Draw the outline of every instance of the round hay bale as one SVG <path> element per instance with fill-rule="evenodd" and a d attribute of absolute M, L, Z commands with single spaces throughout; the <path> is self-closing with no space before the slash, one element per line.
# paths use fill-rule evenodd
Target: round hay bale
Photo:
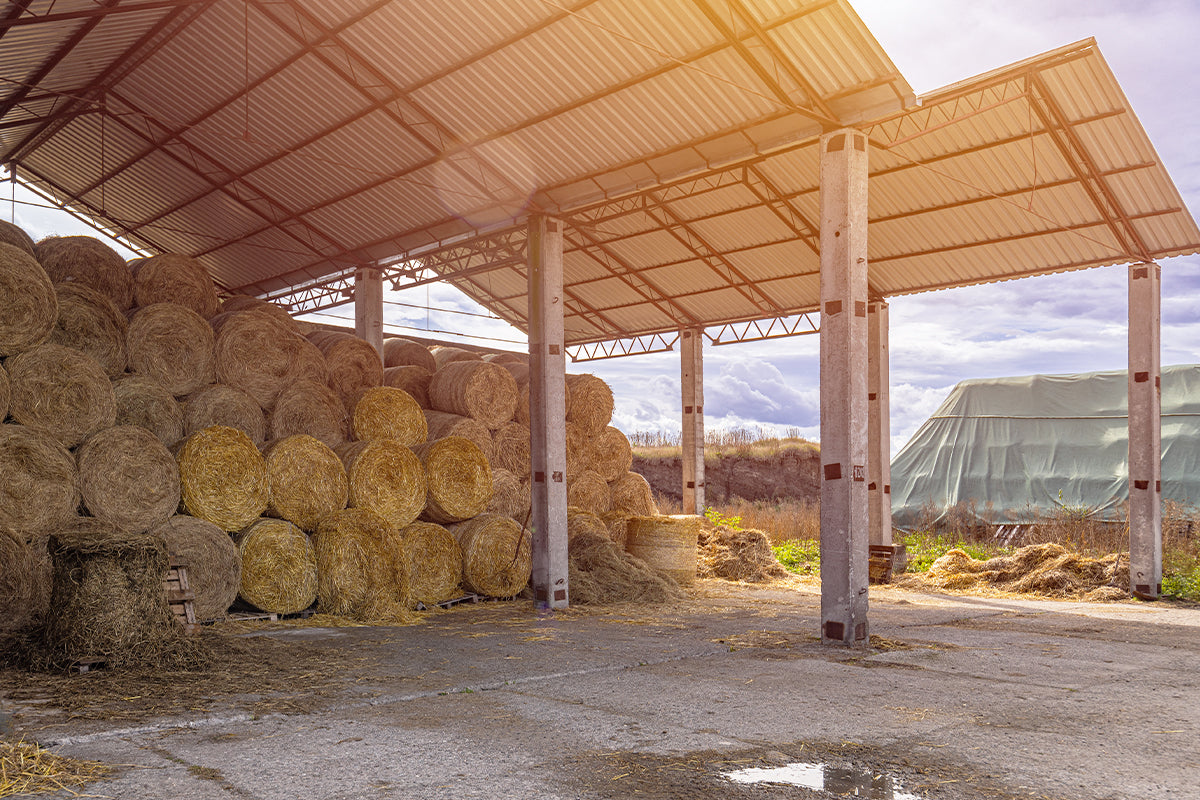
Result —
<path fill-rule="evenodd" d="M 214 381 L 214 339 L 212 329 L 202 317 L 190 309 L 173 303 L 157 303 L 137 310 L 129 323 L 127 339 L 130 372 L 154 378 L 176 397 L 187 395 Z"/>
<path fill-rule="evenodd" d="M 87 236 L 46 237 L 35 244 L 35 256 L 54 283 L 73 281 L 85 284 L 109 297 L 123 313 L 133 306 L 133 277 L 127 263 L 114 249 L 98 239 Z"/>
<path fill-rule="evenodd" d="M 627 552 L 641 559 L 657 571 L 670 577 L 682 586 L 692 583 L 696 576 L 698 559 L 697 554 L 701 517 L 689 515 L 669 516 L 636 516 L 628 519 L 626 548 Z"/>
<path fill-rule="evenodd" d="M 45 430 L 68 447 L 74 447 L 88 436 L 114 424 L 116 417 L 116 402 L 112 384 L 98 361 L 81 351 L 55 344 L 42 344 L 8 359 L 6 365 L 11 385 L 10 415 L 17 423 Z"/>
<path fill-rule="evenodd" d="M 8 417 L 11 395 L 11 389 L 7 371 L 0 362 L 0 424 Z"/>
<path fill-rule="evenodd" d="M 566 379 L 571 395 L 571 402 L 567 412 L 567 419 L 579 425 L 587 436 L 598 436 L 611 422 L 614 406 L 613 394 L 607 383 L 595 375 L 584 374 L 582 375 L 567 375 Z"/>
<path fill-rule="evenodd" d="M 632 449 L 626 436 L 618 429 L 608 426 L 597 436 L 590 439 L 587 445 L 588 459 L 591 469 L 601 475 L 608 482 L 617 481 L 629 471 L 632 464 Z"/>
<path fill-rule="evenodd" d="M 386 368 L 402 366 L 416 366 L 424 368 L 431 374 L 437 369 L 437 364 L 428 347 L 418 342 L 398 337 L 388 337 L 383 344 L 383 361 Z"/>
<path fill-rule="evenodd" d="M 659 603 L 682 597 L 683 593 L 674 580 L 657 572 L 642 560 L 626 552 L 601 532 L 584 531 L 570 539 L 568 554 L 568 580 L 571 603 L 581 605 L 600 605 L 620 602 Z"/>
<path fill-rule="evenodd" d="M 338 446 L 335 451 L 345 465 L 349 483 L 349 507 L 372 511 L 398 530 L 415 521 L 426 504 L 427 479 L 421 460 L 407 447 L 392 439 L 379 439 L 367 442 L 348 442 Z"/>
<path fill-rule="evenodd" d="M 262 518 L 252 523 L 236 535 L 235 539 L 241 565 L 241 577 L 238 595 L 247 603 L 266 612 L 281 614 L 297 613 L 312 606 L 317 599 L 318 581 L 315 551 L 309 536 L 286 520 Z"/>
<path fill-rule="evenodd" d="M 34 549 L 24 537 L 12 531 L 0 529 L 0 633 L 21 631 L 34 626 L 40 620 L 39 611 L 45 611 L 35 607 L 41 591 L 37 583 L 41 576 Z"/>
<path fill-rule="evenodd" d="M 113 382 L 113 390 L 117 408 L 116 425 L 135 425 L 150 430 L 166 447 L 172 447 L 184 437 L 184 409 L 175 397 L 153 378 L 142 376 L 127 376 Z"/>
<path fill-rule="evenodd" d="M 494 460 L 494 444 L 492 434 L 482 423 L 475 419 L 438 411 L 424 410 L 428 428 L 428 442 L 451 436 L 457 436 L 471 440 L 490 463 Z"/>
<path fill-rule="evenodd" d="M 499 364 L 506 369 L 514 379 L 519 388 L 524 389 L 529 386 L 530 376 L 530 368 L 528 364 L 516 362 L 503 362 Z M 520 401 L 518 404 L 517 414 L 519 415 L 520 411 Z"/>
<path fill-rule="evenodd" d="M 47 531 L 75 516 L 80 500 L 77 485 L 77 467 L 74 457 L 58 440 L 43 431 L 18 425 L 5 424 L 0 426 L 0 512 L 0 528 L 26 535 Z"/>
<path fill-rule="evenodd" d="M 407 604 L 408 586 L 402 583 L 396 569 L 404 560 L 395 558 L 392 544 L 387 540 L 396 533 L 384 519 L 367 509 L 349 508 L 331 513 L 320 521 L 314 539 L 318 579 L 318 604 L 322 612 L 364 620 L 382 619 L 400 612 L 399 600 L 402 596 Z"/>
<path fill-rule="evenodd" d="M 350 334 L 336 334 L 322 339 L 317 346 L 324 356 L 329 372 L 328 384 L 339 397 L 347 411 L 352 410 L 367 389 L 383 385 L 383 364 L 379 354 L 368 342 Z"/>
<path fill-rule="evenodd" d="M 171 302 L 187 307 L 206 320 L 216 315 L 221 309 L 214 282 L 205 268 L 196 260 L 184 255 L 167 253 L 138 261 L 132 268 L 134 301 L 137 306 L 144 307 L 163 302 Z"/>
<path fill-rule="evenodd" d="M 529 482 L 505 469 L 497 468 L 492 471 L 493 493 L 492 498 L 487 507 L 488 512 L 510 517 L 523 524 L 528 524 L 531 507 L 531 487 Z"/>
<path fill-rule="evenodd" d="M 589 466 L 588 458 L 589 454 L 588 442 L 589 438 L 581 427 L 575 423 L 567 421 L 565 425 L 567 481 L 575 481 Z"/>
<path fill-rule="evenodd" d="M 6 220 L 0 220 L 0 243 L 12 245 L 35 257 L 35 246 L 31 237 L 20 227 Z"/>
<path fill-rule="evenodd" d="M 643 476 L 635 472 L 626 472 L 616 480 L 609 484 L 612 500 L 612 511 L 617 512 L 623 512 L 627 515 L 634 516 L 652 516 L 658 513 L 650 485 Z"/>
<path fill-rule="evenodd" d="M 568 505 L 599 515 L 611 510 L 612 502 L 611 493 L 607 482 L 596 472 L 585 469 L 573 480 L 569 478 L 567 487 Z"/>
<path fill-rule="evenodd" d="M 252 309 L 219 314 L 210 321 L 215 333 L 216 381 L 238 388 L 253 397 L 260 407 L 268 411 L 273 407 L 281 388 L 304 378 L 326 384 L 328 375 L 322 354 L 289 325 L 270 312 Z"/>
<path fill-rule="evenodd" d="M 502 366 L 482 361 L 455 361 L 439 368 L 431 379 L 428 390 L 430 403 L 435 409 L 477 419 L 493 431 L 513 418 L 517 405 L 519 391 L 511 375 Z"/>
<path fill-rule="evenodd" d="M 427 491 L 423 519 L 444 524 L 468 519 L 484 512 L 491 500 L 493 491 L 491 469 L 484 455 L 471 440 L 455 435 L 416 446 L 413 451 L 425 468 Z"/>
<path fill-rule="evenodd" d="M 90 437 L 79 447 L 76 456 L 78 467 L 80 493 L 84 505 L 91 515 L 128 532 L 142 532 L 170 518 L 179 506 L 181 490 L 178 466 L 172 454 L 156 436 L 146 429 L 136 426 L 123 425 L 109 428 Z"/>
<path fill-rule="evenodd" d="M 241 580 L 241 560 L 239 552 L 230 535 L 215 525 L 204 520 L 184 515 L 176 515 L 155 526 L 151 532 L 165 542 L 169 556 L 176 561 L 180 561 L 186 566 L 189 586 L 194 595 L 193 606 L 197 620 L 222 619 L 237 597 Z"/>
<path fill-rule="evenodd" d="M 240 430 L 247 434 L 256 445 L 265 441 L 267 424 L 265 415 L 254 399 L 241 390 L 222 384 L 211 384 L 200 389 L 186 397 L 182 407 L 185 436 L 215 425 L 222 425 Z"/>
<path fill-rule="evenodd" d="M 225 426 L 212 426 L 189 436 L 184 440 L 177 453 L 181 482 L 182 508 L 189 514 L 209 521 L 226 531 L 239 531 L 265 512 L 269 498 L 269 484 L 265 460 L 255 445 L 244 432 Z"/>
<path fill-rule="evenodd" d="M 497 429 L 493 436 L 494 448 L 495 452 L 492 461 L 496 466 L 522 477 L 528 476 L 531 471 L 531 439 L 529 426 L 515 422 L 504 423 Z"/>
<path fill-rule="evenodd" d="M 401 542 L 400 553 L 405 562 L 402 568 L 409 577 L 409 592 L 412 602 L 431 606 L 460 596 L 463 571 L 463 552 L 456 538 L 445 528 L 438 524 L 427 522 L 414 522 L 400 531 Z"/>
<path fill-rule="evenodd" d="M 435 365 L 432 371 L 436 372 L 447 364 L 461 361 L 479 361 L 483 359 L 479 352 L 451 346 L 435 345 L 428 349 L 434 359 Z"/>
<path fill-rule="evenodd" d="M 392 439 L 406 446 L 411 446 L 425 442 L 428 434 L 427 422 L 421 408 L 413 397 L 403 390 L 388 386 L 378 386 L 368 389 L 354 407 L 352 422 L 352 430 L 355 438 L 362 441 L 384 438 Z"/>
<path fill-rule="evenodd" d="M 500 364 L 511 363 L 528 364 L 528 355 L 524 353 L 511 352 L 506 351 L 502 352 L 489 353 L 482 356 L 483 360 Z"/>
<path fill-rule="evenodd" d="M 127 338 L 128 322 L 125 316 L 108 297 L 86 285 L 78 283 L 61 283 L 54 286 L 58 304 L 57 322 L 47 341 L 81 350 L 96 359 L 111 378 L 124 374 L 127 364 Z"/>
<path fill-rule="evenodd" d="M 384 369 L 384 385 L 401 389 L 409 393 L 422 409 L 429 409 L 428 386 L 433 373 L 424 367 L 413 365 L 392 366 Z"/>
<path fill-rule="evenodd" d="M 571 541 L 581 534 L 589 534 L 596 535 L 609 539 L 609 529 L 601 517 L 593 513 L 576 508 L 568 507 L 567 524 L 568 545 L 570 546 Z"/>
<path fill-rule="evenodd" d="M 268 314 L 289 329 L 300 334 L 298 322 L 286 308 L 262 299 L 247 295 L 235 295 L 226 298 L 220 303 L 219 314 L 239 312 L 246 310 L 256 310 Z"/>
<path fill-rule="evenodd" d="M 270 487 L 270 497 L 267 512 L 270 516 L 282 518 L 307 531 L 313 531 L 322 517 L 329 513 L 346 507 L 349 499 L 349 480 L 343 462 L 328 445 L 311 436 L 299 434 L 270 442 L 263 447 Z"/>
<path fill-rule="evenodd" d="M 529 582 L 532 563 L 532 544 L 530 534 L 512 519 L 495 514 L 485 514 L 449 527 L 463 551 L 463 582 L 468 590 L 491 597 L 513 597 L 522 591 Z"/>
<path fill-rule="evenodd" d="M 4 313 L 0 315 L 0 358 L 22 352 L 46 340 L 54 329 L 58 316 L 57 297 L 50 279 L 35 258 L 13 245 L 0 243 L 0 295 L 4 300 Z"/>
<path fill-rule="evenodd" d="M 313 436 L 331 447 L 335 447 L 349 438 L 349 419 L 345 408 L 333 390 L 325 384 L 309 380 L 301 380 L 285 386 L 279 391 L 268 417 L 268 430 L 271 440 L 302 434 Z"/>

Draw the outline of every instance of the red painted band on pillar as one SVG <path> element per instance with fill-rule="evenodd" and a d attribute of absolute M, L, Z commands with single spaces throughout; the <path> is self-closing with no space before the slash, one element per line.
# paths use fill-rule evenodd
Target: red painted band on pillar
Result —
<path fill-rule="evenodd" d="M 1133 279 L 1143 279 L 1148 277 L 1148 271 L 1146 267 L 1138 267 L 1133 269 Z"/>
<path fill-rule="evenodd" d="M 866 303 L 863 301 L 855 301 L 855 317 L 867 317 Z"/>
<path fill-rule="evenodd" d="M 1149 372 L 1136 372 L 1134 378 L 1134 383 L 1141 383 L 1149 381 Z"/>
<path fill-rule="evenodd" d="M 824 476 L 825 480 L 836 480 L 841 479 L 842 476 L 840 463 L 824 464 Z"/>
<path fill-rule="evenodd" d="M 845 147 L 845 134 L 838 134 L 829 139 L 826 152 L 835 152 L 843 150 Z"/>
<path fill-rule="evenodd" d="M 1149 481 L 1145 480 L 1135 480 L 1134 483 L 1135 488 L 1139 490 L 1144 490 L 1148 489 L 1149 485 Z"/>
<path fill-rule="evenodd" d="M 841 313 L 842 309 L 842 304 L 840 300 L 833 300 L 835 301 L 830 301 L 825 304 L 825 313 L 829 315 L 833 315 Z"/>

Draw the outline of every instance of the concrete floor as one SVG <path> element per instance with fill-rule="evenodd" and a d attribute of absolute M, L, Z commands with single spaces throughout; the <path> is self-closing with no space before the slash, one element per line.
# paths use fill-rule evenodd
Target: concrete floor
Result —
<path fill-rule="evenodd" d="M 319 712 L 258 716 L 236 710 L 184 713 L 137 723 L 96 721 L 35 728 L 33 710 L 17 707 L 16 721 L 60 754 L 120 764 L 116 777 L 87 786 L 86 795 L 122 798 L 253 798 L 257 800 L 308 798 L 765 798 L 790 797 L 1134 799 L 1200 797 L 1200 609 L 1145 603 L 1094 604 L 930 595 L 891 589 L 871 590 L 872 650 L 824 646 L 818 642 L 819 596 L 814 586 L 756 589 L 705 581 L 691 601 L 665 609 L 626 609 L 539 616 L 524 602 L 459 607 L 406 628 L 299 628 L 264 635 L 359 649 L 371 662 Z M 814 763 L 825 784 L 734 783 L 725 774 L 744 767 L 772 767 L 797 762 Z"/>

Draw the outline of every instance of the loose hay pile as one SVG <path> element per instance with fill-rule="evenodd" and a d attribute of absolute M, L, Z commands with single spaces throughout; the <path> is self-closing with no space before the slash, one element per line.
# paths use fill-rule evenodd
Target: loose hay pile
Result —
<path fill-rule="evenodd" d="M 260 516 L 266 509 L 269 498 L 269 484 L 265 460 L 257 448 L 245 433 L 225 426 L 213 426 L 187 437 L 177 453 L 181 481 L 183 506 L 188 514 L 205 519 L 230 532 L 241 530 Z"/>
<path fill-rule="evenodd" d="M 170 558 L 181 560 L 186 566 L 189 585 L 194 595 L 194 613 L 198 620 L 209 620 L 223 618 L 237 596 L 241 579 L 241 562 L 238 549 L 228 534 L 213 524 L 194 517 L 176 515 L 155 527 L 150 533 L 164 540 Z"/>
<path fill-rule="evenodd" d="M 75 447 L 87 437 L 114 424 L 116 417 L 116 402 L 112 386 L 101 365 L 93 358 L 79 351 L 56 344 L 42 344 L 8 359 L 6 365 L 11 385 L 10 416 L 18 423 L 45 431 L 68 447 Z"/>
<path fill-rule="evenodd" d="M 274 441 L 263 448 L 270 485 L 268 515 L 289 521 L 305 531 L 313 531 L 322 517 L 329 513 L 346 507 L 349 499 L 349 481 L 344 463 L 330 447 L 313 437 L 301 434 Z"/>
<path fill-rule="evenodd" d="M 0 428 L 0 507 L 0 528 L 24 534 L 33 534 L 50 529 L 73 518 L 80 501 L 77 483 L 77 465 L 74 457 L 60 442 L 42 431 L 17 425 L 3 424 Z"/>
<path fill-rule="evenodd" d="M 585 529 L 569 539 L 568 566 L 568 581 L 571 603 L 583 605 L 601 605 L 622 602 L 659 603 L 682 597 L 684 593 L 673 579 L 656 571 L 640 559 L 624 551 L 604 533 Z"/>
<path fill-rule="evenodd" d="M 354 407 L 352 419 L 352 429 L 354 437 L 361 441 L 383 438 L 391 439 L 409 447 L 425 442 L 428 435 L 427 422 L 420 406 L 412 396 L 403 390 L 388 386 L 379 386 L 368 389 Z"/>
<path fill-rule="evenodd" d="M 134 425 L 150 430 L 166 447 L 172 447 L 185 436 L 184 409 L 168 391 L 152 378 L 141 376 L 127 376 L 113 382 L 113 388 L 117 409 L 115 421 L 117 425 Z"/>
<path fill-rule="evenodd" d="M 484 455 L 472 441 L 461 437 L 451 436 L 417 446 L 414 451 L 424 466 L 427 483 L 427 491 L 422 518 L 443 524 L 467 520 L 484 512 L 492 498 L 492 472 Z"/>
<path fill-rule="evenodd" d="M 130 321 L 127 336 L 129 370 L 133 373 L 153 378 L 176 397 L 187 395 L 214 381 L 214 338 L 212 329 L 204 318 L 190 309 L 174 303 L 157 303 L 138 309 Z"/>
<path fill-rule="evenodd" d="M 430 606 L 458 597 L 461 593 L 460 586 L 463 576 L 463 552 L 455 537 L 445 528 L 434 523 L 416 522 L 400 530 L 401 541 L 398 555 L 404 562 L 400 568 L 409 578 L 409 593 L 412 601 Z"/>
<path fill-rule="evenodd" d="M 77 349 L 90 355 L 98 361 L 110 377 L 116 377 L 124 373 L 127 365 L 127 340 L 128 322 L 125 316 L 108 297 L 86 285 L 78 283 L 61 283 L 55 285 L 58 307 L 57 322 L 47 341 Z"/>
<path fill-rule="evenodd" d="M 380 439 L 369 442 L 347 442 L 334 450 L 344 463 L 349 482 L 349 507 L 373 511 L 397 529 L 415 521 L 426 505 L 427 483 L 426 471 L 417 455 L 411 450 L 392 439 Z"/>
<path fill-rule="evenodd" d="M 86 796 L 74 791 L 90 782 L 104 778 L 111 774 L 112 768 L 99 762 L 79 760 L 56 755 L 32 742 L 0 740 L 0 797 L 13 797 L 61 791 L 67 792 L 72 796 Z"/>
<path fill-rule="evenodd" d="M 261 444 L 266 439 L 266 419 L 263 412 L 251 396 L 240 390 L 223 384 L 210 384 L 187 396 L 183 406 L 183 416 L 185 435 L 190 435 L 213 425 L 220 425 L 241 430 L 256 444 Z"/>
<path fill-rule="evenodd" d="M 92 516 L 107 521 L 124 531 L 141 532 L 169 519 L 179 506 L 181 489 L 178 464 L 165 445 L 149 431 L 137 426 L 114 426 L 92 436 L 79 447 L 76 456 L 78 466 L 80 494 L 84 505 Z"/>
<path fill-rule="evenodd" d="M 317 563 L 314 547 L 309 537 L 294 525 L 284 520 L 263 518 L 254 522 L 235 537 L 241 565 L 239 595 L 244 601 L 266 612 L 285 614 L 296 613 L 308 608 L 317 600 L 318 588 Z"/>
<path fill-rule="evenodd" d="M 467 521 L 452 525 L 449 528 L 462 548 L 464 563 L 463 584 L 472 591 L 492 597 L 513 597 L 523 590 L 530 578 L 532 563 L 532 544 L 530 534 L 512 519 L 498 515 L 485 513 Z"/>
<path fill-rule="evenodd" d="M 1124 599 L 1129 596 L 1129 568 L 1128 553 L 1112 554 L 1099 558 L 1092 558 L 1069 551 L 1056 542 L 1023 547 L 1012 554 L 981 561 L 973 559 L 961 549 L 952 549 L 934 562 L 925 576 L 905 576 L 905 582 L 917 581 L 936 588 L 952 590 L 976 590 L 988 588 L 998 591 L 1090 600 Z"/>
<path fill-rule="evenodd" d="M 701 526 L 698 538 L 698 573 L 700 577 L 759 583 L 788 576 L 788 572 L 776 559 L 767 536 L 764 532 L 752 529 L 741 530 L 720 526 L 713 527 Z"/>

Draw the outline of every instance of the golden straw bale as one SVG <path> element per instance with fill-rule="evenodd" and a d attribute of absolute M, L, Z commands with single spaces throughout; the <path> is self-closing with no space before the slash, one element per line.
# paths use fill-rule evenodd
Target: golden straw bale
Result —
<path fill-rule="evenodd" d="M 0 424 L 7 420 L 11 397 L 11 387 L 7 371 L 0 362 Z"/>
<path fill-rule="evenodd" d="M 266 438 L 266 419 L 262 410 L 251 396 L 236 388 L 222 384 L 210 384 L 188 395 L 182 405 L 185 436 L 215 425 L 222 425 L 240 430 L 247 434 L 256 445 L 261 444 Z"/>
<path fill-rule="evenodd" d="M 214 338 L 212 329 L 204 318 L 190 309 L 180 305 L 165 302 L 143 307 L 135 312 L 129 324 L 127 339 L 130 372 L 154 378 L 176 397 L 186 395 L 214 381 Z"/>
<path fill-rule="evenodd" d="M 381 438 L 393 439 L 406 446 L 411 446 L 425 442 L 428 434 L 427 422 L 421 408 L 413 397 L 403 390 L 388 386 L 379 386 L 368 389 L 354 407 L 352 425 L 354 438 L 365 441 Z"/>
<path fill-rule="evenodd" d="M 422 409 L 429 409 L 428 387 L 433 373 L 424 367 L 415 365 L 390 366 L 384 370 L 384 385 L 401 389 L 409 393 Z"/>
<path fill-rule="evenodd" d="M 589 466 L 588 460 L 589 452 L 588 444 L 589 440 L 583 428 L 575 423 L 568 421 L 565 425 L 567 481 L 575 481 Z"/>
<path fill-rule="evenodd" d="M 166 447 L 172 447 L 185 436 L 183 407 L 173 395 L 152 378 L 141 376 L 127 376 L 113 381 L 113 390 L 117 408 L 116 425 L 136 425 L 151 431 Z"/>
<path fill-rule="evenodd" d="M 398 337 L 389 337 L 384 340 L 383 347 L 383 359 L 385 367 L 412 366 L 422 367 L 431 374 L 437 369 L 437 364 L 428 347 L 418 342 Z"/>
<path fill-rule="evenodd" d="M 35 604 L 41 592 L 36 582 L 41 576 L 33 548 L 24 537 L 14 532 L 0 528 L 0 633 L 23 630 L 31 627 L 40 621 L 40 612 L 44 614 L 44 609 L 35 608 Z"/>
<path fill-rule="evenodd" d="M 170 557 L 186 566 L 189 586 L 194 595 L 194 614 L 198 620 L 222 619 L 236 599 L 241 581 L 241 558 L 238 549 L 230 535 L 215 525 L 199 518 L 176 514 L 150 530 L 165 542 Z"/>
<path fill-rule="evenodd" d="M 76 451 L 80 492 L 84 506 L 92 516 L 110 523 L 122 530 L 130 532 L 144 531 L 170 518 L 179 506 L 181 490 L 178 466 L 170 451 L 153 433 L 139 426 L 121 425 L 103 430 L 89 437 Z"/>
<path fill-rule="evenodd" d="M 508 470 L 497 468 L 492 471 L 493 485 L 493 496 L 487 507 L 486 511 L 507 516 L 523 524 L 528 524 L 531 507 L 531 484 Z"/>
<path fill-rule="evenodd" d="M 660 572 L 669 576 L 682 586 L 694 582 L 698 564 L 698 542 L 702 518 L 692 515 L 676 515 L 672 516 L 635 516 L 628 520 L 626 550 Z"/>
<path fill-rule="evenodd" d="M 98 361 L 81 351 L 55 344 L 42 344 L 8 359 L 6 365 L 11 385 L 10 414 L 14 421 L 26 426 L 42 428 L 68 447 L 74 447 L 88 436 L 114 424 L 116 417 L 116 401 L 112 384 Z"/>
<path fill-rule="evenodd" d="M 324 443 L 311 436 L 299 434 L 270 442 L 263 446 L 270 486 L 269 515 L 287 520 L 305 531 L 313 531 L 323 515 L 346 507 L 349 499 L 349 481 L 344 464 L 334 451 Z"/>
<path fill-rule="evenodd" d="M 375 620 L 397 615 L 400 611 L 398 599 L 408 594 L 408 587 L 399 585 L 397 567 L 403 561 L 393 558 L 389 538 L 396 532 L 383 518 L 368 510 L 360 508 L 349 508 L 326 515 L 319 524 L 313 541 L 316 555 L 318 580 L 318 602 L 321 612 L 364 620 Z"/>
<path fill-rule="evenodd" d="M 46 340 L 54 329 L 58 316 L 57 297 L 50 279 L 36 259 L 13 245 L 0 242 L 0 295 L 3 299 L 4 313 L 0 315 L 0 358 L 22 352 Z"/>
<path fill-rule="evenodd" d="M 184 440 L 176 455 L 180 470 L 183 508 L 188 514 L 205 519 L 228 531 L 239 531 L 263 514 L 269 501 L 269 483 L 265 460 L 255 445 L 244 432 L 225 426 L 212 426 L 189 436 Z"/>
<path fill-rule="evenodd" d="M 222 308 L 211 276 L 199 261 L 184 255 L 168 253 L 141 260 L 132 267 L 134 279 L 134 301 L 137 306 L 143 307 L 162 302 L 171 302 L 187 307 L 206 320 L 216 315 Z"/>
<path fill-rule="evenodd" d="M 614 406 L 613 394 L 607 383 L 597 376 L 589 374 L 565 376 L 571 395 L 571 404 L 567 411 L 567 419 L 579 425 L 588 436 L 598 436 L 611 422 Z"/>
<path fill-rule="evenodd" d="M 591 469 L 599 474 L 607 481 L 612 482 L 618 480 L 628 472 L 632 464 L 632 449 L 626 436 L 616 428 L 608 426 L 597 436 L 590 438 L 587 443 L 588 461 Z"/>
<path fill-rule="evenodd" d="M 329 372 L 329 384 L 348 411 L 352 411 L 360 398 L 368 389 L 383 385 L 383 364 L 379 354 L 371 344 L 351 334 L 332 334 L 320 340 L 317 346 L 324 356 Z"/>
<path fill-rule="evenodd" d="M 430 403 L 435 409 L 477 419 L 493 431 L 512 419 L 518 403 L 518 389 L 512 376 L 502 366 L 482 361 L 455 361 L 438 368 L 432 377 L 428 390 Z"/>
<path fill-rule="evenodd" d="M 628 537 L 628 522 L 634 515 L 622 510 L 614 510 L 601 515 L 601 519 L 605 522 L 609 538 L 624 550 Z M 657 509 L 652 513 L 657 515 Z"/>
<path fill-rule="evenodd" d="M 674 580 L 657 572 L 640 559 L 626 552 L 618 545 L 603 534 L 589 531 L 580 533 L 570 540 L 568 551 L 568 579 L 570 602 L 577 605 L 600 605 L 620 602 L 659 603 L 682 597 L 683 593 Z"/>
<path fill-rule="evenodd" d="M 63 521 L 74 517 L 80 502 L 77 467 L 74 457 L 60 441 L 43 431 L 18 425 L 4 424 L 0 426 L 0 508 L 0 528 L 27 535 L 49 530 Z"/>
<path fill-rule="evenodd" d="M 467 521 L 448 526 L 462 548 L 464 563 L 464 584 L 471 592 L 494 597 L 513 597 L 522 591 L 529 582 L 532 563 L 532 545 L 530 533 L 509 517 L 485 513 Z"/>
<path fill-rule="evenodd" d="M 523 388 L 529 386 L 530 376 L 530 369 L 528 364 L 517 362 L 501 362 L 500 366 L 504 367 L 513 377 L 519 388 Z M 520 410 L 520 403 L 519 401 L 517 413 L 519 416 Z"/>
<path fill-rule="evenodd" d="M 567 529 L 568 543 L 577 536 L 585 533 L 598 535 L 609 539 L 609 529 L 601 517 L 591 512 L 568 506 L 567 523 Z"/>
<path fill-rule="evenodd" d="M 220 314 L 249 310 L 258 310 L 271 316 L 293 332 L 300 333 L 299 324 L 286 308 L 262 299 L 247 295 L 235 295 L 226 298 L 221 302 L 219 310 Z"/>
<path fill-rule="evenodd" d="M 574 479 L 568 478 L 567 494 L 569 506 L 573 506 L 599 515 L 611 510 L 612 503 L 611 492 L 607 482 L 597 473 L 591 470 L 585 469 Z"/>
<path fill-rule="evenodd" d="M 57 322 L 47 341 L 80 350 L 94 357 L 102 366 L 111 378 L 124 374 L 127 364 L 127 338 L 128 322 L 125 316 L 107 296 L 83 284 L 70 282 L 54 285 L 59 308 Z"/>
<path fill-rule="evenodd" d="M 624 512 L 628 515 L 639 516 L 655 516 L 658 512 L 649 483 L 643 476 L 635 472 L 627 472 L 610 484 L 613 511 Z"/>
<path fill-rule="evenodd" d="M 328 375 L 321 355 L 308 340 L 294 330 L 294 326 L 281 320 L 276 314 L 263 310 L 250 309 L 219 314 L 210 321 L 215 334 L 216 381 L 236 387 L 252 396 L 262 409 L 270 411 L 281 388 L 297 380 L 305 378 L 326 384 Z"/>
<path fill-rule="evenodd" d="M 483 359 L 479 352 L 451 346 L 436 345 L 428 348 L 434 359 L 435 365 L 432 371 L 436 372 L 447 364 L 459 361 L 478 361 Z"/>
<path fill-rule="evenodd" d="M 433 441 L 450 436 L 457 436 L 469 439 L 478 447 L 490 464 L 494 459 L 494 442 L 491 432 L 480 422 L 472 418 L 433 410 L 424 410 L 428 428 L 428 440 Z"/>
<path fill-rule="evenodd" d="M 392 439 L 379 439 L 367 442 L 346 442 L 334 449 L 345 465 L 349 483 L 349 507 L 372 511 L 398 530 L 416 520 L 426 503 L 427 479 L 421 460 L 407 447 Z"/>
<path fill-rule="evenodd" d="M 35 257 L 35 247 L 32 238 L 20 227 L 6 220 L 0 220 L 0 243 L 9 244 L 14 246 L 30 255 Z"/>
<path fill-rule="evenodd" d="M 509 422 L 501 426 L 494 432 L 493 439 L 495 452 L 493 462 L 498 467 L 522 477 L 528 476 L 531 471 L 531 439 L 529 426 L 515 422 Z"/>
<path fill-rule="evenodd" d="M 461 596 L 461 585 L 463 573 L 463 552 L 456 538 L 443 526 L 428 522 L 415 522 L 400 531 L 401 542 L 400 555 L 406 563 L 403 568 L 409 577 L 410 596 L 412 601 L 431 606 Z"/>
<path fill-rule="evenodd" d="M 413 451 L 424 465 L 427 485 L 427 491 L 423 519 L 444 524 L 468 519 L 482 513 L 491 501 L 493 490 L 491 469 L 484 455 L 471 440 L 457 436 L 450 436 L 416 446 Z"/>
<path fill-rule="evenodd" d="M 241 564 L 241 580 L 238 595 L 246 602 L 266 612 L 285 614 L 297 613 L 312 606 L 317 599 L 318 581 L 315 551 L 309 536 L 286 520 L 262 518 L 252 523 L 235 536 Z"/>
<path fill-rule="evenodd" d="M 123 313 L 133 306 L 133 277 L 127 263 L 114 249 L 98 239 L 87 236 L 46 237 L 35 244 L 35 256 L 54 283 L 73 281 L 85 284 L 108 296 Z"/>
<path fill-rule="evenodd" d="M 349 418 L 345 408 L 336 394 L 327 384 L 308 380 L 300 380 L 282 387 L 277 396 L 268 418 L 268 430 L 271 440 L 298 434 L 306 434 L 318 439 L 333 448 L 349 438 Z"/>
<path fill-rule="evenodd" d="M 500 364 L 511 363 L 528 364 L 528 354 L 506 351 L 501 352 L 489 353 L 482 356 L 483 360 Z"/>
<path fill-rule="evenodd" d="M 518 403 L 514 413 L 514 421 L 530 426 L 530 400 L 531 384 L 527 375 L 524 381 L 518 381 L 519 391 Z M 569 417 L 569 411 L 571 407 L 571 399 L 570 386 L 567 382 L 564 386 L 564 415 Z M 510 374 L 516 376 L 510 369 Z"/>

